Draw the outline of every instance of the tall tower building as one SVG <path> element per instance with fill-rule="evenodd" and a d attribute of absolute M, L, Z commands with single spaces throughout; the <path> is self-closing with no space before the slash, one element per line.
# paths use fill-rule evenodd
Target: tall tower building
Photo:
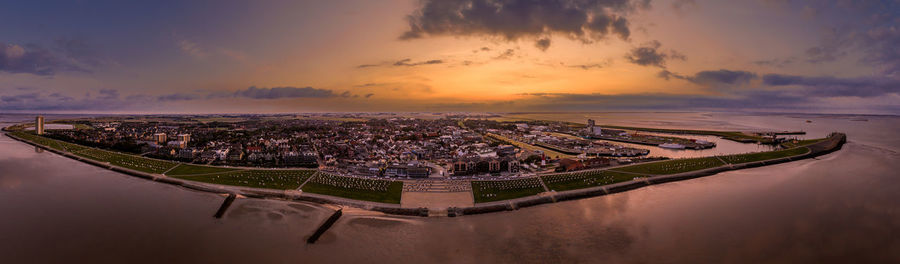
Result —
<path fill-rule="evenodd" d="M 36 117 L 35 124 L 35 133 L 38 135 L 43 135 L 44 133 L 44 117 L 40 115 Z"/>
<path fill-rule="evenodd" d="M 167 140 L 167 134 L 165 133 L 157 133 L 153 135 L 156 142 L 161 144 L 166 142 Z"/>

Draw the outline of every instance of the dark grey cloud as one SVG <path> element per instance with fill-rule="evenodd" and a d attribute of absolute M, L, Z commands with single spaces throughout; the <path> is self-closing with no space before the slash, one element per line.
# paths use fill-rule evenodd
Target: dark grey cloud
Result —
<path fill-rule="evenodd" d="M 338 96 L 331 90 L 320 89 L 309 87 L 283 87 L 261 88 L 252 86 L 247 89 L 234 92 L 234 97 L 242 97 L 256 99 L 268 99 L 291 98 L 325 98 Z"/>
<path fill-rule="evenodd" d="M 798 96 L 777 91 L 751 91 L 733 94 L 729 97 L 705 95 L 684 95 L 655 93 L 641 94 L 621 94 L 617 95 L 597 94 L 549 93 L 533 93 L 519 94 L 526 97 L 526 102 L 521 102 L 535 109 L 542 109 L 542 111 L 566 111 L 616 109 L 691 109 L 695 110 L 712 109 L 798 109 L 814 107 L 815 98 Z"/>
<path fill-rule="evenodd" d="M 592 69 L 597 68 L 597 69 L 609 66 L 610 62 L 608 60 L 607 62 L 601 63 L 584 64 L 574 65 L 570 65 L 567 67 L 575 68 L 579 68 L 584 70 L 588 70 Z"/>
<path fill-rule="evenodd" d="M 98 98 L 106 100 L 110 100 L 119 98 L 119 94 L 118 90 L 110 89 L 100 89 Z"/>
<path fill-rule="evenodd" d="M 805 0 L 788 7 L 801 7 L 809 11 L 813 18 L 827 26 L 829 30 L 824 32 L 818 45 L 805 49 L 806 61 L 812 63 L 824 63 L 837 60 L 853 52 L 862 52 L 860 62 L 877 67 L 885 75 L 900 79 L 900 49 L 896 48 L 900 45 L 900 19 L 896 19 L 900 13 L 900 1 L 882 0 L 861 0 L 857 1 L 835 0 Z"/>
<path fill-rule="evenodd" d="M 157 96 L 157 100 L 160 101 L 186 101 L 202 99 L 203 97 L 199 95 L 195 94 L 177 93 L 173 93 L 175 94 L 169 94 L 165 95 Z"/>
<path fill-rule="evenodd" d="M 872 97 L 900 93 L 900 80 L 884 77 L 869 77 L 843 78 L 827 76 L 819 76 L 815 77 L 778 74 L 766 74 L 761 77 L 755 73 L 746 71 L 719 69 L 721 70 L 702 71 L 690 76 L 682 75 L 664 70 L 657 75 L 667 80 L 671 78 L 685 80 L 700 85 L 716 89 L 720 91 L 728 92 L 729 88 L 746 86 L 755 80 L 762 79 L 763 88 L 774 89 L 781 92 L 810 97 Z M 752 90 L 741 91 L 745 93 Z M 755 89 L 761 93 L 760 89 Z"/>
<path fill-rule="evenodd" d="M 111 89 L 101 89 L 98 96 L 90 96 L 89 94 L 79 98 L 75 98 L 58 93 L 34 92 L 11 95 L 0 96 L 0 110 L 18 111 L 27 110 L 52 111 L 102 110 L 117 110 L 143 106 L 152 101 L 144 100 L 144 98 L 131 96 L 122 98 L 117 90 Z"/>
<path fill-rule="evenodd" d="M 523 38 L 534 38 L 538 43 L 553 33 L 588 42 L 602 39 L 609 35 L 615 35 L 624 40 L 628 39 L 630 35 L 629 25 L 627 17 L 635 10 L 649 8 L 649 1 L 609 0 L 425 0 L 420 2 L 418 9 L 408 16 L 409 30 L 402 35 L 400 39 L 413 39 L 436 35 L 500 37 L 507 40 L 515 40 Z M 535 44 L 540 48 L 549 46 L 549 41 L 544 44 Z"/>
<path fill-rule="evenodd" d="M 513 49 L 507 49 L 494 58 L 495 59 L 499 60 L 503 60 L 512 58 L 515 54 L 515 50 Z"/>
<path fill-rule="evenodd" d="M 88 70 L 81 67 L 67 59 L 56 54 L 47 49 L 35 44 L 22 45 L 0 42 L 0 72 L 15 73 L 24 73 L 45 76 L 52 76 L 58 72 L 67 71 L 73 71 L 88 72 Z"/>
<path fill-rule="evenodd" d="M 394 66 L 416 66 L 425 65 L 442 64 L 444 60 L 440 60 L 434 59 L 436 60 L 430 60 L 419 62 L 411 62 L 411 59 L 407 58 L 402 60 L 397 61 L 392 64 Z"/>
<path fill-rule="evenodd" d="M 36 93 L 28 93 L 15 95 L 7 96 L 0 96 L 0 101 L 8 103 L 20 102 L 32 100 L 39 98 L 40 94 L 35 92 Z"/>
<path fill-rule="evenodd" d="M 790 57 L 781 59 L 778 58 L 766 60 L 761 60 L 753 61 L 753 65 L 754 64 L 761 66 L 769 66 L 776 67 L 780 68 L 794 63 L 797 59 L 798 58 L 793 57 Z"/>
<path fill-rule="evenodd" d="M 360 64 L 362 65 L 358 65 L 357 68 L 361 68 L 376 67 L 381 65 L 379 64 Z"/>
<path fill-rule="evenodd" d="M 37 110 L 60 111 L 89 110 L 111 110 L 134 109 L 138 110 L 157 107 L 162 102 L 181 102 L 197 100 L 222 99 L 230 98 L 235 99 L 245 98 L 262 100 L 288 98 L 369 98 L 375 95 L 371 93 L 364 95 L 354 94 L 349 91 L 337 94 L 331 90 L 306 87 L 299 88 L 295 87 L 283 87 L 261 88 L 252 86 L 248 88 L 232 92 L 224 91 L 212 92 L 176 93 L 160 95 L 134 94 L 125 96 L 121 95 L 119 90 L 113 89 L 100 89 L 93 97 L 90 92 L 78 98 L 74 98 L 60 93 L 49 93 L 42 91 L 5 95 L 0 96 L 0 110 Z"/>
<path fill-rule="evenodd" d="M 535 45 L 539 50 L 543 51 L 545 51 L 550 47 L 551 43 L 551 40 L 548 38 L 540 38 L 542 39 L 538 39 L 535 43 Z"/>
<path fill-rule="evenodd" d="M 710 86 L 733 85 L 741 85 L 746 84 L 759 77 L 756 73 L 744 71 L 720 69 L 721 70 L 711 70 L 698 72 L 691 76 L 686 76 L 671 72 L 667 70 L 663 70 L 658 73 L 658 77 L 668 80 L 671 78 L 686 80 L 699 85 Z"/>
<path fill-rule="evenodd" d="M 653 41 L 647 42 L 638 47 L 633 48 L 625 57 L 629 62 L 643 66 L 653 66 L 666 69 L 666 61 L 670 59 L 683 60 L 687 60 L 686 56 L 674 50 L 666 51 L 662 51 L 660 41 Z"/>
<path fill-rule="evenodd" d="M 844 96 L 867 97 L 879 96 L 887 94 L 900 92 L 900 81 L 895 79 L 871 77 L 865 78 L 847 78 L 825 77 L 809 77 L 792 75 L 772 74 L 763 75 L 763 83 L 769 86 L 797 86 L 803 88 L 813 96 L 822 96 L 831 97 Z"/>
<path fill-rule="evenodd" d="M 384 62 L 376 64 L 364 64 L 356 66 L 356 68 L 365 68 L 387 66 L 392 66 L 396 67 L 403 66 L 407 67 L 427 65 L 431 65 L 442 64 L 446 62 L 444 60 L 436 59 L 428 60 L 424 61 L 414 62 L 409 58 L 405 58 L 407 59 L 403 59 L 391 62 Z"/>
<path fill-rule="evenodd" d="M 727 84 L 731 85 L 746 84 L 753 80 L 758 78 L 757 73 L 736 70 L 736 71 L 721 69 L 720 70 L 710 71 L 702 71 L 695 74 L 694 76 L 688 77 L 689 81 L 699 84 L 705 84 L 709 85 L 718 84 Z"/>

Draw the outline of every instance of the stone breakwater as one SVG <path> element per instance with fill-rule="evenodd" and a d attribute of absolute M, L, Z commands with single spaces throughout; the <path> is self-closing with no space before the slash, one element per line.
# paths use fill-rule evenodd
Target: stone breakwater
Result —
<path fill-rule="evenodd" d="M 668 175 L 661 175 L 625 182 L 581 189 L 541 194 L 527 197 L 478 204 L 474 206 L 461 208 L 453 207 L 447 209 L 447 215 L 451 217 L 466 215 L 515 210 L 520 208 L 562 201 L 586 198 L 632 190 L 651 185 L 702 177 L 716 174 L 720 172 L 778 164 L 798 160 L 812 158 L 830 153 L 839 150 L 846 141 L 846 135 L 842 133 L 832 133 L 826 140 L 805 146 L 811 151 L 799 155 L 768 160 L 726 165 L 700 170 Z M 133 170 L 78 156 L 72 153 L 55 149 L 6 133 L 8 137 L 75 160 L 128 175 L 198 191 L 230 195 L 239 195 L 252 198 L 271 198 L 347 206 L 396 215 L 419 216 L 429 216 L 429 208 L 401 208 L 399 204 L 391 204 L 356 200 L 326 195 L 307 193 L 295 190 L 277 190 L 209 184 L 173 178 L 160 174 L 154 174 Z"/>

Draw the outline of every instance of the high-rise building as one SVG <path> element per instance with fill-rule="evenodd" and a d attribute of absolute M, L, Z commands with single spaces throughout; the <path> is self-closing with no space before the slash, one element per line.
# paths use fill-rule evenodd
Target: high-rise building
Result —
<path fill-rule="evenodd" d="M 35 133 L 38 135 L 43 135 L 44 133 L 44 117 L 40 115 L 36 117 L 35 126 Z"/>
<path fill-rule="evenodd" d="M 177 136 L 177 140 L 182 142 L 187 143 L 190 141 L 190 134 L 180 134 L 178 135 Z"/>
<path fill-rule="evenodd" d="M 156 140 L 156 142 L 161 144 L 166 142 L 167 141 L 167 137 L 166 133 L 158 133 L 154 134 L 154 140 Z"/>
<path fill-rule="evenodd" d="M 587 133 L 592 134 L 596 134 L 595 131 L 595 121 L 592 119 L 588 119 L 587 121 L 587 125 L 586 129 Z"/>

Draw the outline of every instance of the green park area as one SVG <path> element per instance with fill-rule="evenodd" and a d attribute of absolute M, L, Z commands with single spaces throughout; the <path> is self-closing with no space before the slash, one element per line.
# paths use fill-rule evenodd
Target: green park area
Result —
<path fill-rule="evenodd" d="M 828 138 L 821 138 L 819 139 L 812 139 L 802 140 L 788 141 L 781 143 L 782 146 L 786 148 L 795 148 L 800 146 L 804 146 L 820 142 L 827 139 Z"/>
<path fill-rule="evenodd" d="M 732 164 L 737 164 L 742 163 L 759 161 L 768 160 L 792 156 L 801 155 L 809 152 L 809 149 L 805 147 L 798 147 L 800 148 L 795 148 L 776 151 L 762 152 L 733 155 L 720 156 L 721 159 L 726 162 Z"/>
<path fill-rule="evenodd" d="M 562 191 L 593 187 L 629 181 L 633 180 L 636 177 L 640 177 L 640 175 L 604 170 L 595 170 L 593 171 L 585 171 L 559 174 L 547 175 L 541 177 L 549 189 L 555 191 Z"/>
<path fill-rule="evenodd" d="M 659 175 L 674 174 L 716 167 L 726 165 L 716 157 L 704 157 L 702 158 L 678 159 L 655 162 L 645 163 L 612 169 L 616 171 L 627 172 L 650 175 Z"/>
<path fill-rule="evenodd" d="M 225 185 L 282 190 L 297 189 L 304 182 L 316 172 L 313 170 L 238 170 L 218 173 L 193 175 L 175 176 L 172 177 L 188 180 Z"/>
<path fill-rule="evenodd" d="M 36 135 L 32 132 L 18 131 L 9 133 L 13 135 L 33 142 L 40 145 L 46 146 L 50 148 L 62 151 L 71 152 L 79 151 L 89 147 L 83 146 L 62 141 L 52 139 Z"/>
<path fill-rule="evenodd" d="M 300 188 L 305 192 L 335 196 L 351 199 L 385 203 L 389 203 L 400 204 L 403 182 L 397 181 L 374 179 L 367 179 L 341 176 L 320 172 L 312 179 Z"/>
<path fill-rule="evenodd" d="M 109 164 L 142 172 L 158 174 L 166 171 L 176 166 L 178 163 L 174 162 L 152 159 L 133 155 L 110 151 L 93 148 L 86 148 L 79 151 L 73 152 L 74 155 L 102 162 L 108 162 Z"/>
<path fill-rule="evenodd" d="M 212 166 L 194 165 L 181 163 L 177 166 L 164 173 L 165 175 L 170 176 L 184 176 L 200 174 L 205 174 L 222 173 L 234 171 L 240 169 L 232 168 L 218 167 Z"/>
<path fill-rule="evenodd" d="M 534 195 L 545 191 L 537 177 L 527 178 L 509 180 L 496 180 L 474 181 L 471 182 L 474 200 L 475 203 L 480 203 L 505 200 Z"/>

